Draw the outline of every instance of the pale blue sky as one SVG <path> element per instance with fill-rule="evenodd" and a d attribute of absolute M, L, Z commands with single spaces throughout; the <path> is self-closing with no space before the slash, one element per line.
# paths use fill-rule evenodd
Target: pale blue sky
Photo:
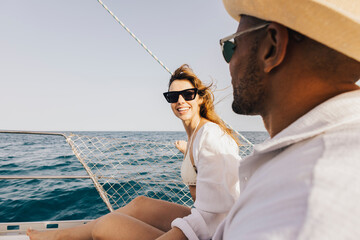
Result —
<path fill-rule="evenodd" d="M 85 131 L 160 130 L 184 130 L 181 122 L 173 116 L 169 105 L 162 96 L 162 92 L 166 91 L 169 75 L 106 11 L 96 0 L 63 0 L 59 1 L 39 0 L 1 0 L 0 5 L 0 67 L 1 90 L 0 99 L 0 129 L 15 130 Z M 221 0 L 184 0 L 180 1 L 158 0 L 148 1 L 133 0 L 129 1 L 102 0 L 125 25 L 126 25 L 173 71 L 183 63 L 188 63 L 204 82 L 214 81 L 217 85 L 218 90 L 231 86 L 228 68 L 220 52 L 219 39 L 236 31 L 237 23 L 226 13 Z M 232 88 L 221 91 L 214 93 L 218 100 L 229 94 L 227 98 L 215 107 L 224 120 L 237 130 L 246 131 L 265 131 L 261 118 L 241 116 L 231 112 Z"/>

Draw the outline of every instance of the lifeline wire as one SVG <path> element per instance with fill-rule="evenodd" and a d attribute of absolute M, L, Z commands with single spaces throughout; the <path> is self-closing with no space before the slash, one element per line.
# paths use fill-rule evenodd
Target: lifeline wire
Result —
<path fill-rule="evenodd" d="M 141 41 L 130 31 L 130 29 L 125 26 L 108 8 L 101 0 L 97 0 L 109 13 L 128 33 L 146 50 L 164 69 L 172 75 L 172 72 L 165 66 L 163 62 L 158 59 Z"/>

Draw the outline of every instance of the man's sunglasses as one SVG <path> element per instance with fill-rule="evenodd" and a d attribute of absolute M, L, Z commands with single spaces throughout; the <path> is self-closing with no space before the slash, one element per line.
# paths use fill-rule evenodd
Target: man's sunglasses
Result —
<path fill-rule="evenodd" d="M 180 95 L 187 101 L 194 100 L 198 91 L 198 89 L 196 88 L 190 88 L 192 89 L 187 89 L 180 91 L 171 91 L 163 93 L 164 96 L 169 103 L 176 103 L 178 100 Z"/>
<path fill-rule="evenodd" d="M 235 51 L 236 43 L 235 45 L 234 38 L 253 31 L 258 30 L 265 27 L 269 25 L 269 23 L 267 23 L 262 25 L 248 29 L 244 31 L 241 31 L 233 34 L 220 40 L 220 44 L 222 49 L 222 53 L 226 62 L 229 63 Z"/>

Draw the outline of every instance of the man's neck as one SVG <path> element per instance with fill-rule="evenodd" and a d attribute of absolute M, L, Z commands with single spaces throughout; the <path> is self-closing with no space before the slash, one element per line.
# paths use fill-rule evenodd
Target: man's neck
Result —
<path fill-rule="evenodd" d="M 275 94 L 269 105 L 269 109 L 266 114 L 261 115 L 265 126 L 270 136 L 273 137 L 298 119 L 317 106 L 333 97 L 343 93 L 355 90 L 360 89 L 359 85 L 353 84 L 339 84 L 335 86 L 322 84 L 318 81 L 312 81 L 315 79 L 308 79 L 308 84 L 302 84 L 294 88 L 289 88 L 289 90 L 278 94 Z M 306 80 L 298 80 L 303 82 Z"/>

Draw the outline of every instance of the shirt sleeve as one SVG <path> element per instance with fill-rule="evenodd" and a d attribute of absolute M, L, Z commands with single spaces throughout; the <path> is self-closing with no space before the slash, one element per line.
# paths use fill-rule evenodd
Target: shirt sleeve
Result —
<path fill-rule="evenodd" d="M 190 215 L 183 218 L 177 218 L 172 223 L 172 227 L 179 227 L 189 239 L 211 239 L 217 227 L 225 217 L 235 202 L 239 195 L 238 172 L 238 168 L 240 159 L 238 146 L 230 136 L 224 133 L 218 125 L 214 124 L 207 124 L 206 128 L 204 127 L 194 140 L 193 149 L 194 162 L 198 170 L 196 185 L 196 200 Z"/>

